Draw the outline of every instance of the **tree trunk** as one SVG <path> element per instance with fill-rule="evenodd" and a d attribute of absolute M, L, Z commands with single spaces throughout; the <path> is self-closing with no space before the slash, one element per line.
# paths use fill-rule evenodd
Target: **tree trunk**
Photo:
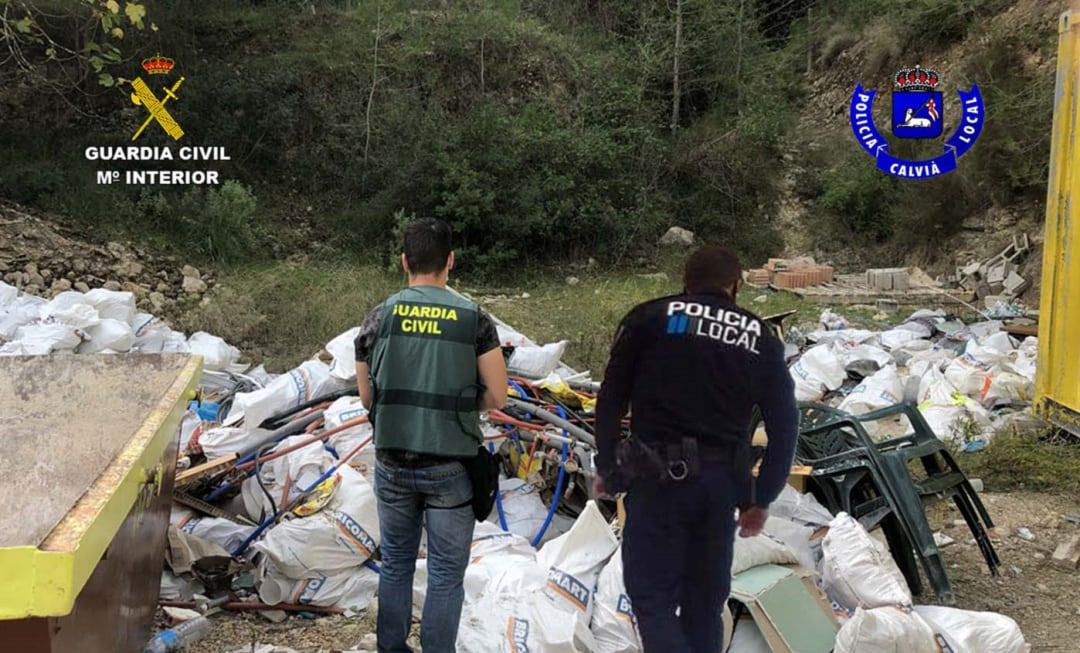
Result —
<path fill-rule="evenodd" d="M 680 77 L 680 62 L 679 57 L 682 45 L 682 30 L 683 26 L 682 15 L 682 0 L 676 0 L 676 28 L 674 50 L 673 79 L 673 93 L 672 108 L 671 129 L 673 133 L 677 130 L 679 123 L 679 113 L 681 100 Z"/>

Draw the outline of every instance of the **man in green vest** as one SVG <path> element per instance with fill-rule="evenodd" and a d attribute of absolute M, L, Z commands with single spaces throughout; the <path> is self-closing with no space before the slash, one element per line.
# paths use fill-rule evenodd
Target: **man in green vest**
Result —
<path fill-rule="evenodd" d="M 423 521 L 427 531 L 428 585 L 421 626 L 421 648 L 427 653 L 453 653 L 464 598 L 463 579 L 469 556 L 475 521 L 472 505 L 472 484 L 460 459 L 475 456 L 483 440 L 478 413 L 504 406 L 508 377 L 494 322 L 478 306 L 447 290 L 448 273 L 454 264 L 450 227 L 442 221 L 424 217 L 407 225 L 401 263 L 408 276 L 408 288 L 389 298 L 367 314 L 355 343 L 359 395 L 372 420 L 376 453 L 375 487 L 381 530 L 381 567 L 377 624 L 378 653 L 411 653 L 407 641 L 411 625 L 413 580 Z"/>

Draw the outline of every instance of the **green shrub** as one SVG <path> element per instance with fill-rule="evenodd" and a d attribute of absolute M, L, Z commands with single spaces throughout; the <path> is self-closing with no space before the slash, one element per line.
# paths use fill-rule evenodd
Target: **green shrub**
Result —
<path fill-rule="evenodd" d="M 823 192 L 813 205 L 813 212 L 830 227 L 832 235 L 845 235 L 856 241 L 882 243 L 893 235 L 896 224 L 895 207 L 899 189 L 895 179 L 878 170 L 870 159 L 858 153 L 831 168 L 822 177 Z"/>

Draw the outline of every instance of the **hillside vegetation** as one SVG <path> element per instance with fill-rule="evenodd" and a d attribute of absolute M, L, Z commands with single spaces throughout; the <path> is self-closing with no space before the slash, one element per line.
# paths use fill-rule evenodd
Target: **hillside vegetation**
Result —
<path fill-rule="evenodd" d="M 1058 3 L 1029 0 L 409 0 L 145 0 L 146 18 L 156 29 L 136 30 L 117 18 L 127 33 L 119 39 L 90 12 L 110 10 L 100 0 L 0 0 L 9 15 L 0 45 L 19 44 L 19 57 L 0 55 L 0 196 L 65 216 L 92 235 L 133 237 L 205 262 L 256 263 L 304 252 L 323 260 L 387 262 L 401 221 L 418 214 L 444 217 L 458 230 L 463 271 L 488 278 L 504 270 L 595 258 L 603 266 L 632 266 L 655 256 L 655 239 L 673 224 L 733 245 L 753 264 L 785 250 L 890 264 L 917 255 L 928 261 L 951 262 L 949 239 L 994 210 L 1038 223 L 1046 190 Z M 895 180 L 880 173 L 856 144 L 845 119 L 854 83 L 885 89 L 896 69 L 918 63 L 942 70 L 948 116 L 958 116 L 954 89 L 978 82 L 989 113 L 983 136 L 955 174 L 927 181 Z M 126 145 L 146 110 L 131 104 L 127 86 L 100 84 L 137 76 L 141 59 L 159 52 L 174 59 L 185 81 L 173 109 L 193 144 L 223 146 L 232 160 L 215 164 L 231 182 L 213 190 L 98 185 L 86 146 Z M 169 138 L 152 128 L 137 143 L 164 146 Z M 92 62 L 97 42 L 109 45 L 106 59 Z M 58 58 L 52 43 L 84 56 Z M 893 149 L 914 156 L 910 142 Z"/>

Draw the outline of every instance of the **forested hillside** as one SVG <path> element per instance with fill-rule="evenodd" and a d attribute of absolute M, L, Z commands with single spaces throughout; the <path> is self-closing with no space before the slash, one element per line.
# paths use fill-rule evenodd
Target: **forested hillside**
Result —
<path fill-rule="evenodd" d="M 297 251 L 327 259 L 385 261 L 402 217 L 424 214 L 447 218 L 461 234 L 461 262 L 473 273 L 594 258 L 603 265 L 628 266 L 654 255 L 657 237 L 674 224 L 735 245 L 752 264 L 783 251 L 837 259 L 840 264 L 917 262 L 948 266 L 959 248 L 994 247 L 997 235 L 1039 225 L 1045 193 L 1053 94 L 1057 18 L 1065 3 L 1036 0 L 220 0 L 214 1 L 0 0 L 0 197 L 57 214 L 95 236 L 123 235 L 200 259 L 226 263 L 287 257 Z M 918 63 L 941 70 L 948 122 L 960 116 L 954 89 L 980 84 L 988 112 L 983 136 L 955 173 L 929 181 L 888 178 L 858 146 L 847 123 L 848 100 L 856 83 L 886 90 L 897 69 Z M 146 111 L 128 98 L 141 61 L 158 53 L 172 59 L 185 81 L 170 106 L 191 144 L 223 147 L 231 160 L 214 164 L 229 182 L 214 188 L 98 185 L 86 147 L 127 144 Z M 152 146 L 171 142 L 161 129 L 150 129 L 136 144 Z M 896 143 L 900 156 L 941 147 Z"/>

